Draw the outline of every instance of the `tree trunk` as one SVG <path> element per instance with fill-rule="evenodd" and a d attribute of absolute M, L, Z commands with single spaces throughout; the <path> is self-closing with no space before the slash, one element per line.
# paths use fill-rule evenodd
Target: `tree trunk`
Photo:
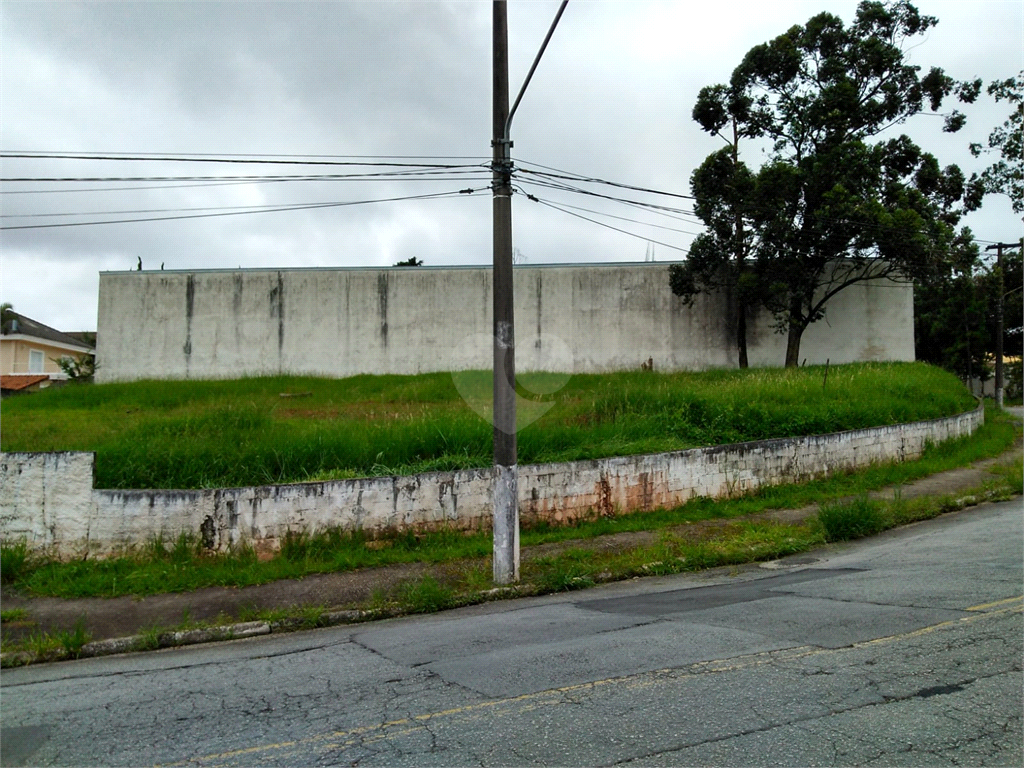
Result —
<path fill-rule="evenodd" d="M 737 309 L 738 316 L 737 321 L 737 343 L 739 359 L 739 368 L 744 369 L 748 368 L 747 340 L 746 325 L 746 304 L 741 300 Z"/>
<path fill-rule="evenodd" d="M 799 366 L 799 357 L 801 336 L 807 325 L 791 321 L 788 331 L 787 348 L 786 354 L 785 367 L 795 367 Z"/>

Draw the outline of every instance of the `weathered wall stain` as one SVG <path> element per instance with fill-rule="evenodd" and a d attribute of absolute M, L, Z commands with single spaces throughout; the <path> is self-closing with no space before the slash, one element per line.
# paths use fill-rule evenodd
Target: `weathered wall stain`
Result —
<path fill-rule="evenodd" d="M 276 284 L 271 290 L 269 294 L 270 317 L 276 319 L 278 368 L 280 373 L 283 367 L 284 342 L 285 332 L 284 287 L 282 272 L 278 271 Z"/>
<path fill-rule="evenodd" d="M 536 278 L 536 333 L 537 337 L 535 341 L 535 347 L 539 352 L 542 348 L 542 331 L 543 299 L 543 277 L 541 272 L 538 272 Z"/>
<path fill-rule="evenodd" d="M 388 320 L 388 286 L 389 288 L 388 272 L 382 271 L 378 276 L 377 282 L 378 304 L 378 310 L 380 321 L 380 335 L 382 346 L 386 349 L 388 346 L 388 335 L 389 331 Z"/>
<path fill-rule="evenodd" d="M 185 358 L 185 378 L 189 377 L 192 348 L 192 327 L 194 311 L 195 285 L 195 279 L 193 275 L 188 275 L 186 279 L 185 294 L 185 323 L 186 327 L 185 340 L 183 347 L 183 351 Z"/>
<path fill-rule="evenodd" d="M 406 374 L 490 367 L 492 355 L 480 345 L 463 343 L 469 337 L 492 334 L 490 270 L 482 267 L 418 269 L 335 269 L 223 270 L 101 273 L 98 315 L 98 381 L 131 380 L 159 375 L 169 378 L 228 378 L 285 373 L 337 376 L 364 374 Z M 667 263 L 666 264 L 518 266 L 514 271 L 516 315 L 523 338 L 517 346 L 517 371 L 549 370 L 553 362 L 546 334 L 566 344 L 564 371 L 573 373 L 634 370 L 651 357 L 656 371 L 689 370 L 736 366 L 735 334 L 726 319 L 726 297 L 701 295 L 688 307 L 670 292 Z M 805 334 L 801 353 L 811 363 L 837 363 L 863 359 L 914 360 L 912 286 L 882 281 L 875 285 L 845 289 L 829 303 L 829 321 L 813 324 Z M 748 324 L 750 365 L 782 365 L 786 338 L 771 331 L 771 315 L 762 313 Z"/>

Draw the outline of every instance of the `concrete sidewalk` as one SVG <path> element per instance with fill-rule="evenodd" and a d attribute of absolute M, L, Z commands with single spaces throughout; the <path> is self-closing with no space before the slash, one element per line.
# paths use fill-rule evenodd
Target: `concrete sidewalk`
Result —
<path fill-rule="evenodd" d="M 2 597 L 3 610 L 22 609 L 28 611 L 29 621 L 4 624 L 4 638 L 17 639 L 41 631 L 69 630 L 80 619 L 93 640 L 126 637 L 157 626 L 164 629 L 180 625 L 184 620 L 209 622 L 239 617 L 245 611 L 315 606 L 323 606 L 337 613 L 337 622 L 354 620 L 357 615 L 347 609 L 370 600 L 376 592 L 386 592 L 403 583 L 429 574 L 444 584 L 457 565 L 412 563 L 346 572 L 310 576 L 297 580 L 286 580 L 241 588 L 211 587 L 191 592 L 138 597 L 68 599 L 27 597 L 5 588 Z M 998 458 L 977 462 L 972 466 L 933 475 L 899 488 L 902 498 L 955 495 L 991 479 L 990 467 L 997 463 L 1010 463 L 1021 455 L 1020 440 L 1012 449 Z M 522 560 L 552 555 L 569 548 L 584 548 L 599 551 L 620 551 L 655 543 L 663 531 L 642 531 L 523 548 Z M 776 510 L 745 518 L 706 521 L 680 526 L 688 537 L 707 537 L 724 525 L 747 519 L 799 522 L 817 514 L 817 505 L 800 509 Z M 892 498 L 896 488 L 886 488 L 871 495 Z M 1024 410 L 1019 407 L 1006 409 L 1021 417 Z"/>

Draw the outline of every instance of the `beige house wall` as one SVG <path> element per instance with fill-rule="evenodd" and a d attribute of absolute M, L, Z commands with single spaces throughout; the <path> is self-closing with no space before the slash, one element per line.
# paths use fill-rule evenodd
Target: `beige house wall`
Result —
<path fill-rule="evenodd" d="M 0 374 L 23 374 L 36 373 L 29 368 L 31 350 L 40 350 L 43 354 L 43 369 L 40 373 L 51 374 L 60 374 L 61 370 L 56 360 L 64 356 L 75 357 L 86 350 L 73 350 L 68 347 L 50 345 L 43 341 L 38 341 L 28 338 L 5 338 L 0 341 Z"/>
<path fill-rule="evenodd" d="M 9 374 L 14 372 L 14 363 L 15 349 L 17 342 L 5 340 L 0 340 L 0 373 L 5 374 Z"/>

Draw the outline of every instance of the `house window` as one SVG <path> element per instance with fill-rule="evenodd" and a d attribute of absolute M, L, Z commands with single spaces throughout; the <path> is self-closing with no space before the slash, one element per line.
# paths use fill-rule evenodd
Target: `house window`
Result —
<path fill-rule="evenodd" d="M 42 351 L 33 349 L 29 351 L 29 373 L 43 373 L 44 369 L 44 355 Z"/>

